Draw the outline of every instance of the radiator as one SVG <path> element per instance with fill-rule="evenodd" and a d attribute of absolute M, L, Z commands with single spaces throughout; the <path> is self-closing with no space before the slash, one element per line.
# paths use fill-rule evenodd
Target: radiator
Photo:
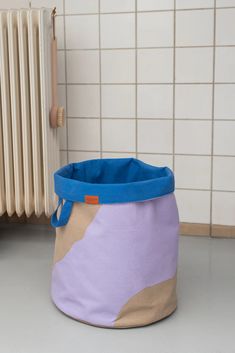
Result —
<path fill-rule="evenodd" d="M 0 215 L 6 213 L 10 216 L 15 213 L 19 216 L 25 213 L 28 218 L 34 212 L 38 217 L 44 213 L 49 217 L 53 211 L 54 205 L 53 181 L 52 174 L 59 164 L 59 150 L 57 130 L 50 121 L 50 115 L 56 100 L 55 88 L 56 44 L 53 32 L 51 10 L 45 9 L 22 9 L 18 10 L 0 11 Z"/>

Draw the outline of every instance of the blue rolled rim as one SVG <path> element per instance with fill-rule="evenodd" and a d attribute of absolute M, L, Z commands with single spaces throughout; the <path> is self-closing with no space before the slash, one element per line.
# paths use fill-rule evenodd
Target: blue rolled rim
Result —
<path fill-rule="evenodd" d="M 174 191 L 174 173 L 167 167 L 160 167 L 152 166 L 134 158 L 121 158 L 119 159 L 94 159 L 81 162 L 68 164 L 55 172 L 54 176 L 55 188 L 55 192 L 60 198 L 76 202 L 86 202 L 86 196 L 96 196 L 101 204 L 123 203 L 130 202 L 136 202 L 148 200 L 163 196 Z"/>

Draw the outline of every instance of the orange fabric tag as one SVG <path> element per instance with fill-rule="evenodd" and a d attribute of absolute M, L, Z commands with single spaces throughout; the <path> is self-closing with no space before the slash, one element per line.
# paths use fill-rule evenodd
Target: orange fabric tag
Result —
<path fill-rule="evenodd" d="M 85 195 L 85 203 L 90 204 L 99 204 L 99 197 L 97 196 Z"/>

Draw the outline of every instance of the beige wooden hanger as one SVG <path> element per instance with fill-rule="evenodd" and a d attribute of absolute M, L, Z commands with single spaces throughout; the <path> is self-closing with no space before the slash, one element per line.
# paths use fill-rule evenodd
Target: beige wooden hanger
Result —
<path fill-rule="evenodd" d="M 58 102 L 57 83 L 58 83 L 57 76 L 57 40 L 55 34 L 55 25 L 56 7 L 55 7 L 52 12 L 53 37 L 52 40 L 51 46 L 52 70 L 52 105 L 50 115 L 50 124 L 52 128 L 62 127 L 64 123 L 64 107 L 58 106 Z"/>

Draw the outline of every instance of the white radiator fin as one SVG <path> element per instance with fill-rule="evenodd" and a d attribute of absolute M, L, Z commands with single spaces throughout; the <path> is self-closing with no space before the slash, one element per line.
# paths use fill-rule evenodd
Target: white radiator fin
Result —
<path fill-rule="evenodd" d="M 58 153 L 59 149 L 56 129 L 50 128 L 49 116 L 51 104 L 51 12 L 46 9 L 30 9 L 28 10 L 13 10 L 0 12 L 0 88 L 1 92 L 0 109 L 0 215 L 6 212 L 10 215 L 16 212 L 19 217 L 24 213 L 29 216 L 34 212 L 39 217 L 43 212 L 48 216 L 52 214 L 54 197 L 52 173 L 59 165 Z"/>

